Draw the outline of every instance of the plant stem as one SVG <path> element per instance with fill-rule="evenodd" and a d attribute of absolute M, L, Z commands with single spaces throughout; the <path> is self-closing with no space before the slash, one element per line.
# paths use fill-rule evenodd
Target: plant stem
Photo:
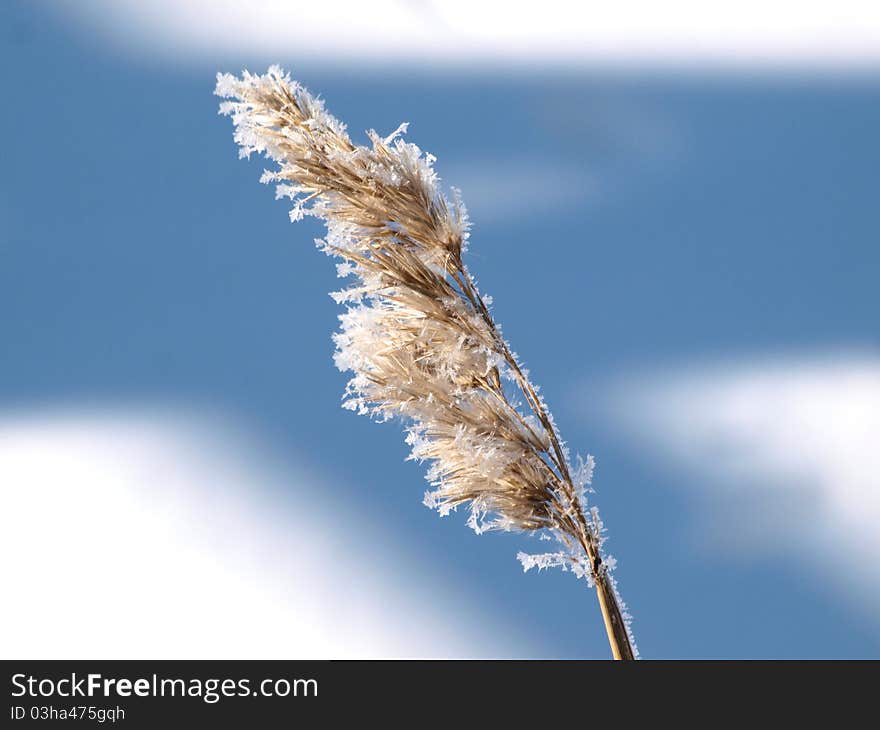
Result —
<path fill-rule="evenodd" d="M 614 660 L 635 660 L 635 653 L 633 649 L 616 593 L 605 565 L 604 565 L 592 535 L 585 530 L 581 544 L 589 559 L 592 569 L 593 578 L 610 646 Z"/>
<path fill-rule="evenodd" d="M 606 573 L 602 571 L 600 577 L 595 581 L 597 594 L 614 660 L 631 660 L 635 659 L 620 609 L 613 590 Z"/>
<path fill-rule="evenodd" d="M 495 335 L 498 347 L 516 377 L 521 391 L 526 398 L 533 412 L 542 423 L 551 440 L 553 451 L 550 458 L 558 470 L 569 502 L 577 504 L 568 467 L 557 432 L 534 388 L 520 367 L 497 328 L 496 324 L 460 258 L 456 256 L 452 276 L 474 308 L 481 316 Z M 597 595 L 614 660 L 635 660 L 635 655 L 614 588 L 601 558 L 598 546 L 592 536 L 589 525 L 582 511 L 578 510 L 576 516 L 582 537 L 581 542 L 591 564 Z"/>

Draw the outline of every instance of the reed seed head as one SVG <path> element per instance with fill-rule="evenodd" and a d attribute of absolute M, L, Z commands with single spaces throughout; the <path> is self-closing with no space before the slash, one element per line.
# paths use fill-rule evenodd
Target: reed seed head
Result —
<path fill-rule="evenodd" d="M 518 554 L 525 569 L 559 566 L 591 581 L 604 580 L 613 587 L 609 560 L 601 555 L 602 532 L 598 512 L 587 510 L 586 497 L 594 466 L 593 457 L 579 458 L 574 469 L 546 403 L 503 337 L 489 309 L 491 298 L 481 295 L 463 260 L 469 229 L 467 213 L 456 191 L 447 197 L 433 168 L 434 158 L 403 138 L 405 123 L 387 137 L 368 131 L 369 145 L 354 145 L 342 124 L 325 110 L 323 103 L 274 65 L 265 75 L 217 75 L 216 95 L 226 98 L 219 110 L 232 118 L 242 157 L 259 152 L 277 164 L 261 178 L 276 185 L 276 197 L 292 199 L 291 221 L 310 214 L 326 222 L 327 235 L 316 243 L 325 253 L 338 258 L 337 273 L 351 284 L 332 296 L 346 307 L 334 338 L 336 367 L 353 374 L 345 389 L 344 406 L 380 420 L 400 419 L 407 427 L 410 458 L 428 464 L 425 504 L 445 515 L 462 505 L 469 509 L 468 524 L 478 533 L 490 530 L 520 530 L 558 541 L 559 550 L 538 555 Z"/>

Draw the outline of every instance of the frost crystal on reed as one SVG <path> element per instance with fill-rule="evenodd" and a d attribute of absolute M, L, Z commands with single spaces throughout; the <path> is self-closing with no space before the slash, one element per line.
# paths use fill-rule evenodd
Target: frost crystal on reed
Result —
<path fill-rule="evenodd" d="M 274 65 L 265 75 L 217 75 L 216 94 L 229 100 L 220 105 L 220 113 L 231 116 L 242 157 L 258 152 L 277 163 L 277 169 L 266 171 L 260 180 L 277 184 L 276 197 L 292 200 L 291 221 L 310 214 L 326 221 L 327 237 L 316 242 L 323 251 L 342 260 L 337 266 L 337 276 L 348 277 L 352 285 L 332 296 L 347 307 L 334 338 L 336 367 L 353 374 L 345 389 L 343 406 L 379 420 L 399 418 L 407 425 L 411 459 L 428 463 L 425 504 L 444 515 L 464 504 L 471 510 L 467 523 L 478 533 L 491 530 L 519 530 L 553 537 L 559 544 L 559 552 L 519 556 L 525 569 L 559 566 L 593 582 L 620 625 L 624 622 L 607 559 L 601 553 L 602 534 L 597 515 L 587 511 L 585 495 L 595 466 L 591 456 L 571 468 L 566 447 L 545 402 L 489 312 L 490 298 L 481 294 L 461 257 L 467 246 L 469 222 L 457 190 L 450 201 L 441 191 L 432 156 L 402 139 L 406 123 L 386 137 L 368 131 L 370 146 L 355 146 L 341 123 L 325 111 L 323 103 Z"/>

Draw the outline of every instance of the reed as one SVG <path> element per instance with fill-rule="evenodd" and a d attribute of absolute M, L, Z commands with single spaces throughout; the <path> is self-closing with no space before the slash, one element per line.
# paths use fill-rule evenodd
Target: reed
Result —
<path fill-rule="evenodd" d="M 586 507 L 594 463 L 591 456 L 572 463 L 549 409 L 492 316 L 490 298 L 481 294 L 464 262 L 469 226 L 465 209 L 455 189 L 450 200 L 441 190 L 431 156 L 402 139 L 406 124 L 387 137 L 368 131 L 369 146 L 354 145 L 342 124 L 325 110 L 323 103 L 274 65 L 265 75 L 218 75 L 215 93 L 225 99 L 219 111 L 232 117 L 241 156 L 261 153 L 277 164 L 261 180 L 277 184 L 276 197 L 292 199 L 291 221 L 313 214 L 326 223 L 327 237 L 316 242 L 325 253 L 338 258 L 337 273 L 352 283 L 332 296 L 346 307 L 335 339 L 337 368 L 353 373 L 345 389 L 344 406 L 380 420 L 399 418 L 406 426 L 412 459 L 428 463 L 425 504 L 444 515 L 464 504 L 469 510 L 468 524 L 478 533 L 491 530 L 524 531 L 555 540 L 557 550 L 536 555 L 517 554 L 525 569 L 558 566 L 573 573 L 595 587 L 614 659 L 637 658 L 629 618 L 611 573 L 615 561 L 603 553 L 604 530 L 596 508 Z"/>

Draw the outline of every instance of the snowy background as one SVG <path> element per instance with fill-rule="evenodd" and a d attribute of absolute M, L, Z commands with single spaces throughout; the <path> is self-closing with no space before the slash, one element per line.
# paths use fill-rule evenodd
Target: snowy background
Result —
<path fill-rule="evenodd" d="M 334 268 L 310 243 L 321 229 L 315 220 L 290 226 L 284 206 L 258 180 L 262 164 L 238 162 L 229 121 L 217 116 L 213 74 L 280 63 L 322 96 L 357 138 L 368 127 L 386 133 L 409 120 L 411 139 L 437 156 L 440 176 L 461 188 L 475 224 L 469 261 L 514 347 L 530 366 L 572 448 L 598 457 L 595 485 L 642 654 L 647 657 L 880 657 L 880 306 L 877 198 L 880 164 L 880 15 L 866 3 L 743 3 L 711 14 L 701 3 L 567 3 L 517 4 L 401 2 L 358 3 L 108 2 L 10 2 L 0 5 L 0 64 L 4 102 L 0 180 L 0 577 L 5 587 L 0 635 L 3 657 L 303 657 L 378 656 L 605 657 L 608 652 L 594 595 L 567 573 L 522 574 L 515 552 L 533 546 L 522 536 L 472 534 L 460 514 L 441 520 L 420 504 L 425 485 L 395 425 L 376 426 L 337 407 L 345 378 L 332 367 Z"/>

